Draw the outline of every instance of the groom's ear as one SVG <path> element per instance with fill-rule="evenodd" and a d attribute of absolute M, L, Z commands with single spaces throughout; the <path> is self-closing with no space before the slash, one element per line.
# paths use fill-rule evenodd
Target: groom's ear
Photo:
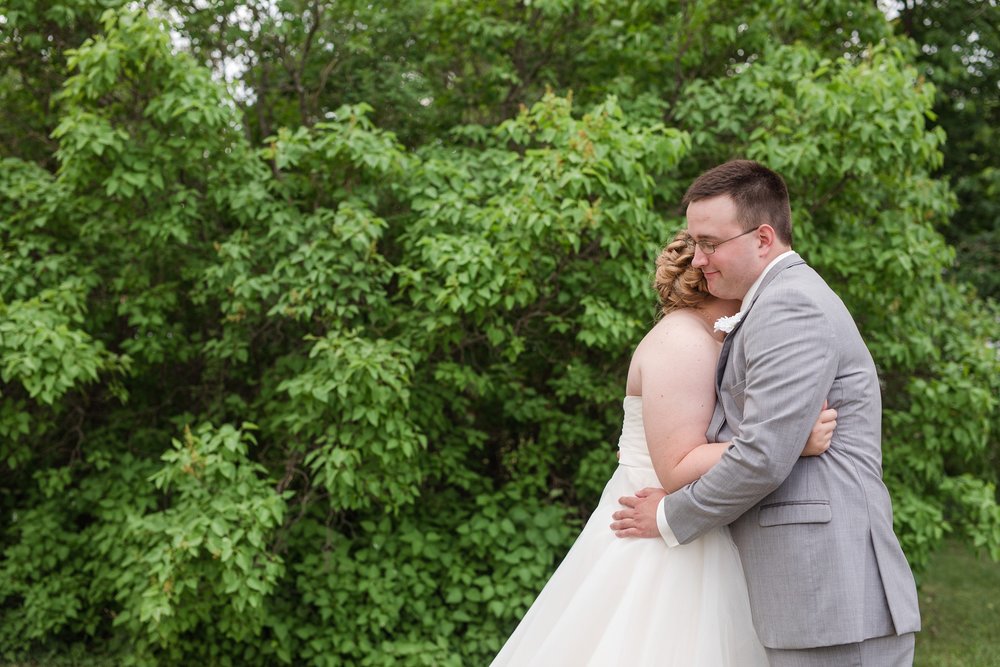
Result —
<path fill-rule="evenodd" d="M 755 237 L 762 256 L 769 255 L 772 251 L 780 249 L 782 253 L 784 250 L 776 232 L 772 226 L 765 223 L 760 226 L 756 231 Z"/>

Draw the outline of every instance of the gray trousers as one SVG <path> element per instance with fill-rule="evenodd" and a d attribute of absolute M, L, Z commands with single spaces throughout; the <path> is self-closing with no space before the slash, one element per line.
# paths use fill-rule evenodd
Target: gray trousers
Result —
<path fill-rule="evenodd" d="M 903 635 L 892 635 L 874 638 L 857 643 L 808 649 L 766 649 L 770 667 L 912 667 L 914 651 L 914 633 L 908 633 Z"/>

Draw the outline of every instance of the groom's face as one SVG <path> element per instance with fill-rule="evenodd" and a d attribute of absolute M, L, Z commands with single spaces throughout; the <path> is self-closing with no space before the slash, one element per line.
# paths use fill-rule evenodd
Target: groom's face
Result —
<path fill-rule="evenodd" d="M 697 241 L 705 241 L 717 244 L 727 241 L 716 247 L 712 254 L 705 254 L 700 247 L 696 247 L 692 265 L 702 270 L 710 293 L 721 299 L 742 299 L 768 262 L 761 263 L 761 253 L 756 233 L 740 236 L 744 231 L 738 222 L 736 205 L 727 194 L 690 203 L 687 210 L 688 233 Z"/>

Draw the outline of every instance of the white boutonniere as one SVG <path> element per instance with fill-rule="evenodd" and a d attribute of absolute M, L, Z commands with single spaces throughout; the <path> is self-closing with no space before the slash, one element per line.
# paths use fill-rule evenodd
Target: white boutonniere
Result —
<path fill-rule="evenodd" d="M 741 320 L 742 316 L 742 312 L 738 312 L 732 316 L 725 317 L 721 317 L 714 322 L 714 331 L 721 331 L 727 334 L 730 333 Z"/>

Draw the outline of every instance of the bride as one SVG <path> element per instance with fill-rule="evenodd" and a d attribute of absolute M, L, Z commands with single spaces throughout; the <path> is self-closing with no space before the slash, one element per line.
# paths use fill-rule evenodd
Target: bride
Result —
<path fill-rule="evenodd" d="M 712 331 L 716 319 L 735 314 L 740 302 L 719 300 L 708 294 L 701 271 L 690 266 L 693 255 L 686 233 L 681 231 L 657 258 L 655 283 L 663 315 L 637 346 L 628 372 L 618 467 L 605 488 L 599 504 L 577 540 L 493 662 L 493 667 L 563 666 L 766 667 L 768 661 L 752 626 L 747 589 L 739 556 L 725 526 L 686 545 L 669 548 L 660 540 L 620 539 L 607 527 L 612 513 L 620 507 L 617 499 L 657 485 L 670 493 L 697 479 L 719 460 L 728 443 L 705 443 L 705 435 L 715 403 L 715 371 L 723 335 Z M 821 455 L 830 444 L 836 412 L 824 409 L 801 455 Z"/>

